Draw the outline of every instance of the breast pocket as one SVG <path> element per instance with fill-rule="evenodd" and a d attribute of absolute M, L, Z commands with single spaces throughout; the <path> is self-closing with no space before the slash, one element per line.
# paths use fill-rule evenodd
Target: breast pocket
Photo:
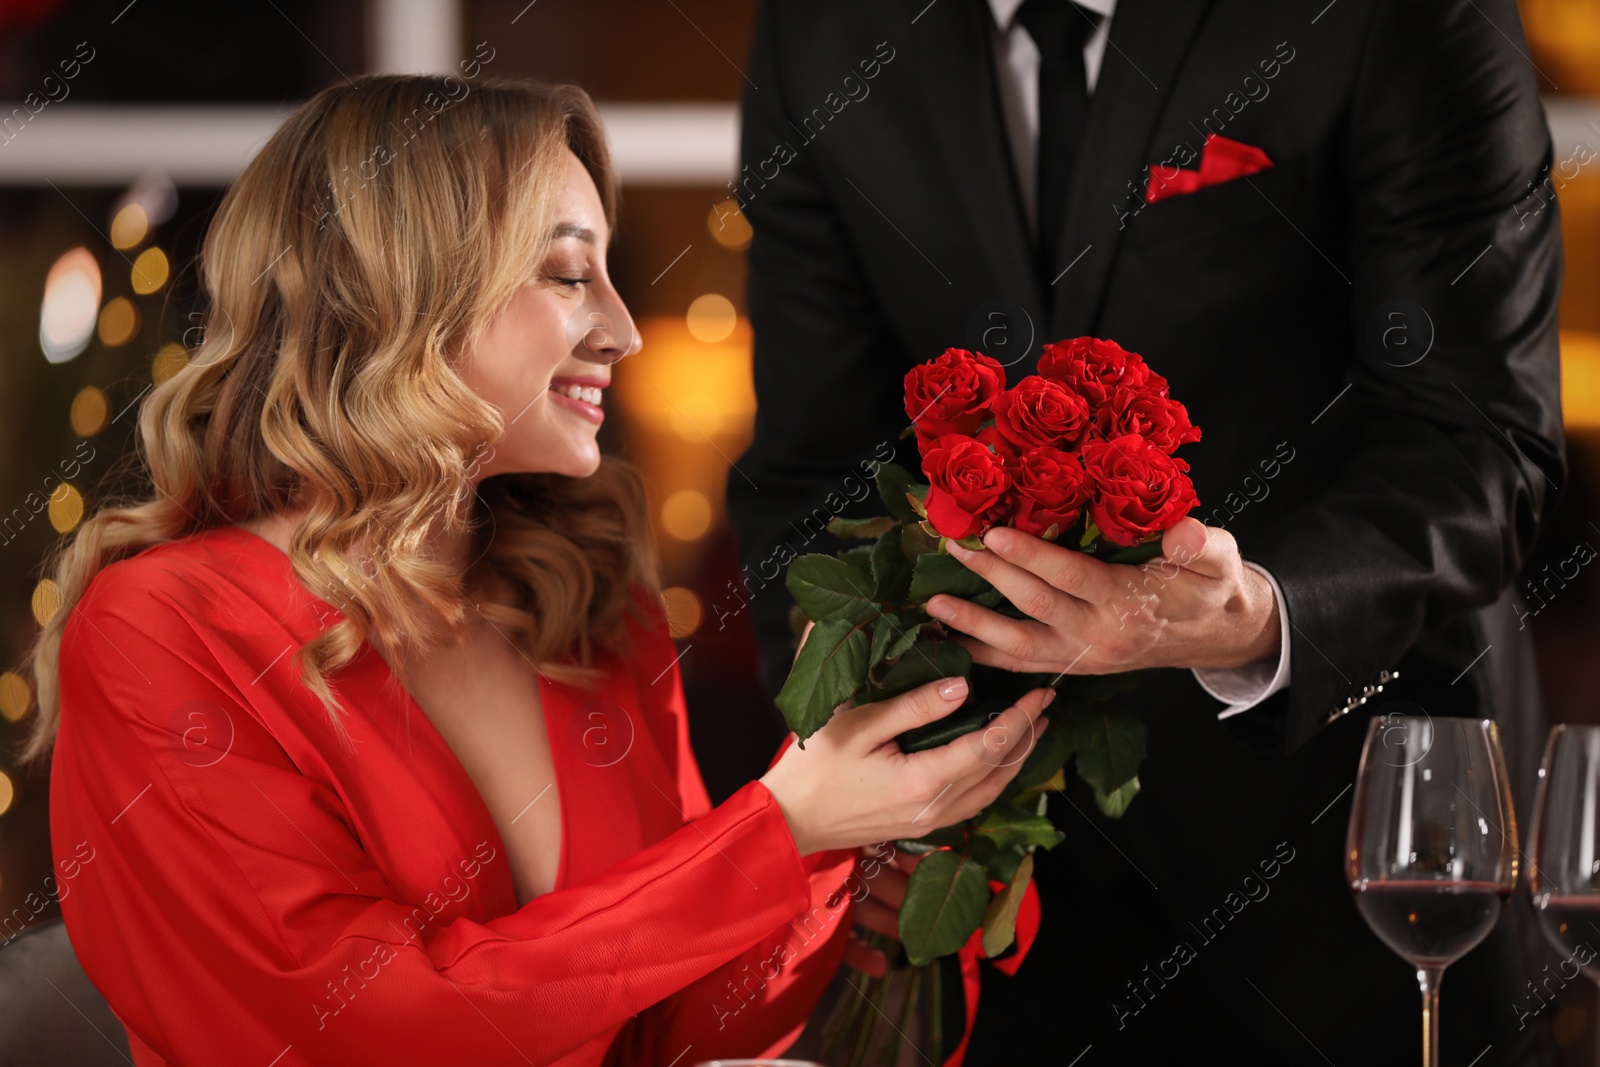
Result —
<path fill-rule="evenodd" d="M 1289 226 L 1303 200 L 1304 178 L 1304 156 L 1297 156 L 1276 164 L 1266 170 L 1145 205 L 1129 222 L 1125 240 L 1141 248 L 1202 239 L 1218 240 L 1232 234 L 1249 234 L 1262 224 Z"/>

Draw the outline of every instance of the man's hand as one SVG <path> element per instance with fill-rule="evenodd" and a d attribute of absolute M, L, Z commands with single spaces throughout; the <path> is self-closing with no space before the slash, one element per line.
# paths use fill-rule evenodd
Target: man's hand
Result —
<path fill-rule="evenodd" d="M 994 528 L 983 539 L 989 551 L 971 551 L 950 543 L 950 553 L 992 584 L 1031 619 L 1016 620 L 948 595 L 933 596 L 928 605 L 930 615 L 968 636 L 961 638 L 976 662 L 1021 672 L 1104 674 L 1151 667 L 1234 668 L 1281 653 L 1279 610 L 1269 581 L 1243 564 L 1232 535 L 1188 517 L 1162 536 L 1162 556 L 1140 566 L 1112 565 L 1010 528 Z"/>

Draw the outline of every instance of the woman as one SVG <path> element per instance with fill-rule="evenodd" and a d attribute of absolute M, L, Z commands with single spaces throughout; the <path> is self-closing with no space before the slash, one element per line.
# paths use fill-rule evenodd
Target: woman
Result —
<path fill-rule="evenodd" d="M 223 199 L 201 253 L 210 325 L 187 367 L 151 392 L 139 420 L 153 495 L 88 519 L 54 566 L 62 599 L 34 653 L 41 708 L 30 756 L 53 749 L 52 838 L 57 855 L 85 855 L 63 913 L 82 965 L 126 1026 L 137 1064 L 671 1063 L 781 1048 L 793 1036 L 844 952 L 854 849 L 968 817 L 994 797 L 1022 761 L 964 744 L 906 757 L 891 738 L 960 705 L 964 684 L 948 680 L 845 715 L 719 806 L 710 806 L 689 746 L 675 656 L 659 608 L 638 480 L 595 444 L 612 365 L 639 345 L 605 269 L 617 198 L 598 116 L 581 90 L 382 75 L 322 92 L 285 122 Z M 1004 735 L 1021 739 L 1047 699 L 1041 689 L 1009 712 Z"/>

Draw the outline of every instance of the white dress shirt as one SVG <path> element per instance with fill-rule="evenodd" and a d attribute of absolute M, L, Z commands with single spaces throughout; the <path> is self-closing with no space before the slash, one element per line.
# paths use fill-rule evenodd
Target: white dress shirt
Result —
<path fill-rule="evenodd" d="M 988 0 L 994 19 L 994 31 L 991 35 L 1000 98 L 1021 195 L 1030 228 L 1037 227 L 1037 201 L 1038 81 L 1040 54 L 1030 32 L 1014 17 L 1025 0 Z M 1087 90 L 1092 95 L 1106 48 L 1110 23 L 1117 0 L 1080 0 L 1078 6 L 1102 16 L 1097 29 L 1085 39 L 1084 56 Z"/>
<path fill-rule="evenodd" d="M 1024 0 L 987 0 L 994 20 L 991 36 L 1000 100 L 1024 209 L 1031 229 L 1037 225 L 1038 78 L 1040 54 L 1028 30 L 1015 17 Z M 1272 574 L 1249 561 L 1245 565 L 1265 576 L 1272 588 L 1280 619 L 1281 653 L 1275 661 L 1269 658 L 1235 669 L 1195 669 L 1194 674 L 1201 686 L 1212 696 L 1228 705 L 1218 716 L 1222 719 L 1247 710 L 1288 685 L 1290 674 L 1290 625 L 1282 591 Z M 1082 9 L 1102 15 L 1097 30 L 1089 35 L 1083 47 L 1087 88 L 1092 95 L 1104 57 L 1117 0 L 1075 0 Z"/>

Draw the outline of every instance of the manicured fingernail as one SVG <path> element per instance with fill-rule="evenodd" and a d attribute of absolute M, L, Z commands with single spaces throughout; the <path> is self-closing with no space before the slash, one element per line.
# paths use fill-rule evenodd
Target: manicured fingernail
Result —
<path fill-rule="evenodd" d="M 947 541 L 946 546 L 947 552 L 959 560 L 965 560 L 974 555 L 973 551 L 965 547 L 954 541 Z"/>
<path fill-rule="evenodd" d="M 929 601 L 926 610 L 930 616 L 941 621 L 948 621 L 950 614 L 947 600 L 936 597 Z"/>
<path fill-rule="evenodd" d="M 1041 709 L 1049 707 L 1052 702 L 1056 699 L 1057 692 L 1052 688 L 1047 690 L 1046 694 L 1041 705 Z"/>
<path fill-rule="evenodd" d="M 953 677 L 944 680 L 938 687 L 938 691 L 941 697 L 947 700 L 955 700 L 964 697 L 968 690 L 968 684 L 966 679 L 962 677 Z"/>

